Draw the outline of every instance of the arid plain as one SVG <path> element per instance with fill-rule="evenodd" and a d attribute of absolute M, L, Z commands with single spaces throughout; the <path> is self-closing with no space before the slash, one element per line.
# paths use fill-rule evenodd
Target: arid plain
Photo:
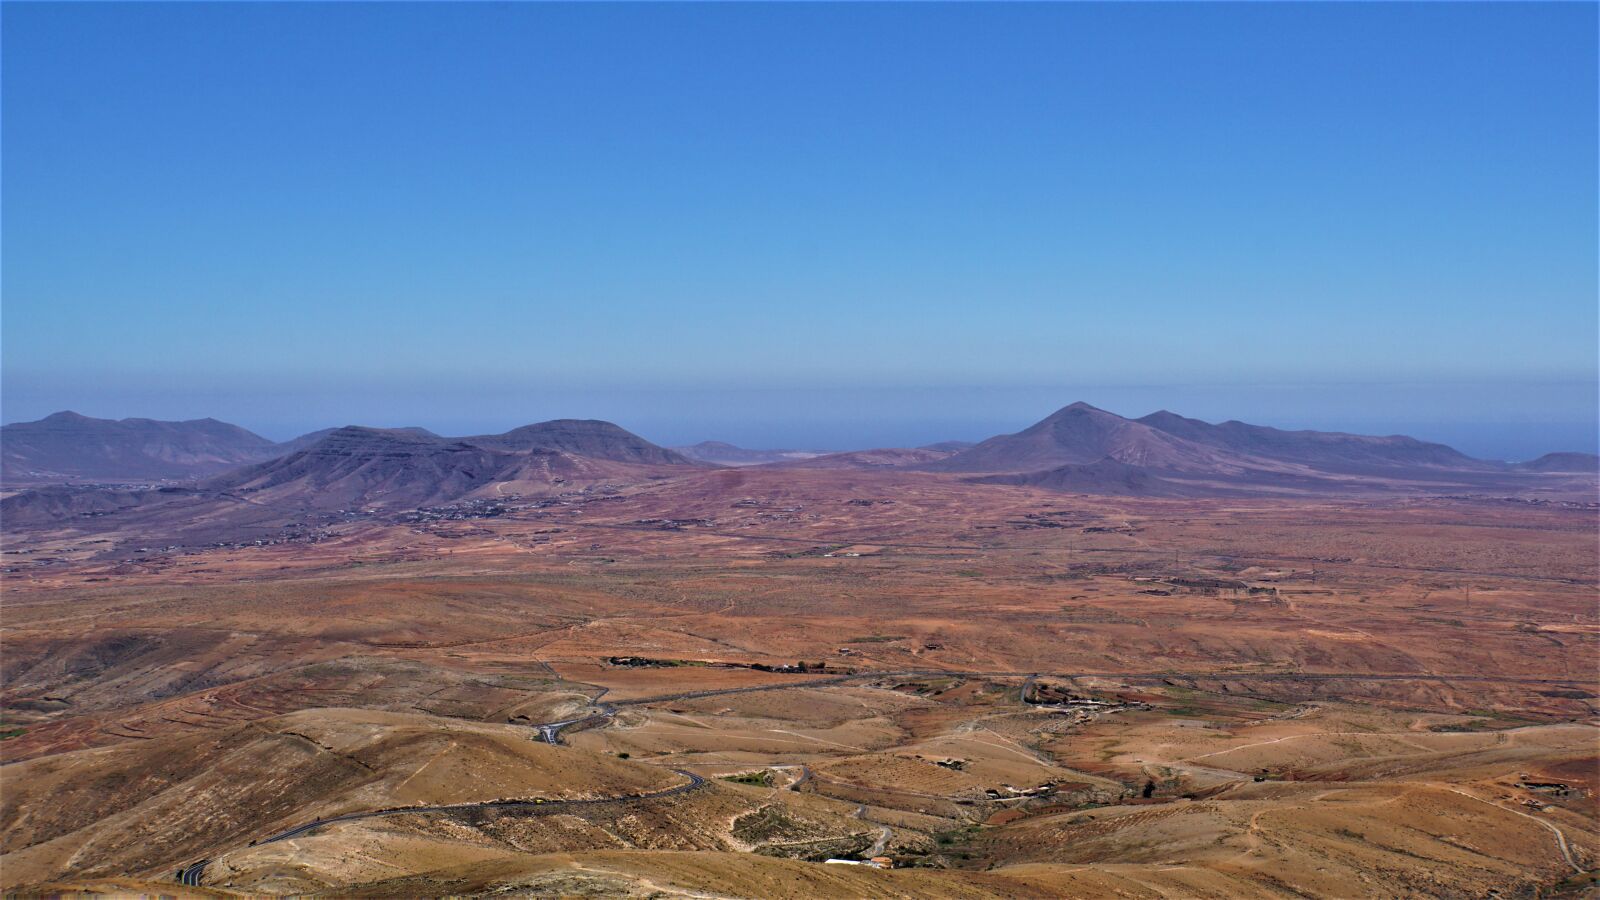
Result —
<path fill-rule="evenodd" d="M 609 898 L 680 900 L 1600 900 L 1600 3 L 882 2 L 0 2 L 0 898 Z"/>
<path fill-rule="evenodd" d="M 42 532 L 8 548 L 12 561 L 50 553 L 59 562 L 18 565 L 7 583 L 4 880 L 10 890 L 378 894 L 505 892 L 690 896 L 1481 895 L 1576 889 L 1597 863 L 1595 517 L 1584 505 L 1479 499 L 1161 500 L 1068 495 L 897 470 L 761 468 L 701 471 L 533 499 L 502 491 L 496 515 L 411 521 L 381 514 L 331 526 L 322 541 L 98 558 L 66 533 Z M 405 811 L 408 806 L 602 799 L 612 802 Z M 264 842 L 302 822 L 393 810 Z M 821 859 L 890 857 L 893 870 L 821 863 Z M 547 744 L 536 726 L 584 717 Z M 190 888 L 174 876 L 203 860 Z"/>

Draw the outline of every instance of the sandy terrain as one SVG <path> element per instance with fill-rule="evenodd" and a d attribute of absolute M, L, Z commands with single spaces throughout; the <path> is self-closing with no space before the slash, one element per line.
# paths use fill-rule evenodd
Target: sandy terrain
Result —
<path fill-rule="evenodd" d="M 964 482 L 953 476 L 893 470 L 751 468 L 678 475 L 462 521 L 405 521 L 388 514 L 352 518 L 315 543 L 120 551 L 66 528 L 7 537 L 6 560 L 0 877 L 6 888 L 414 895 L 500 890 L 629 896 L 1347 896 L 1459 896 L 1575 889 L 1600 862 L 1595 510 L 1584 505 L 1430 497 L 1372 500 L 1124 500 Z M 608 803 L 410 813 L 334 823 L 274 842 L 273 835 L 332 814 L 533 798 Z M 822 859 L 892 856 L 893 871 L 822 863 Z M 678 769 L 706 780 L 687 792 L 630 800 L 687 783 Z M 200 887 L 178 885 L 176 872 L 199 863 Z M 551 746 L 537 725 L 573 721 Z"/>

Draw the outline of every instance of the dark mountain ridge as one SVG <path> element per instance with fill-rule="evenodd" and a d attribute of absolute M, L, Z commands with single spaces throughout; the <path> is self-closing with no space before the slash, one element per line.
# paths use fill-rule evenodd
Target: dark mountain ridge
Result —
<path fill-rule="evenodd" d="M 1290 431 L 1235 421 L 1213 424 L 1163 411 L 1132 420 L 1080 402 L 1063 408 L 1018 433 L 993 437 L 946 459 L 923 465 L 926 470 L 975 474 L 981 482 L 1028 485 L 1066 491 L 1166 497 L 1264 495 L 1300 493 L 1495 491 L 1513 492 L 1557 486 L 1553 481 L 1537 481 L 1534 476 L 1595 472 L 1595 464 L 1583 454 L 1553 454 L 1519 466 L 1474 459 L 1447 446 L 1400 435 L 1372 436 L 1334 432 Z"/>
<path fill-rule="evenodd" d="M 337 429 L 311 446 L 282 457 L 214 477 L 197 485 L 199 491 L 243 495 L 272 496 L 279 502 L 300 502 L 319 508 L 353 508 L 370 505 L 413 507 L 453 501 L 495 481 L 503 481 L 522 456 L 412 432 L 351 426 Z"/>
<path fill-rule="evenodd" d="M 927 467 L 937 471 L 1007 473 L 1044 471 L 1066 465 L 1085 465 L 1109 458 L 1125 464 L 1165 470 L 1211 470 L 1228 461 L 1213 449 L 1080 402 L 1061 409 L 1019 433 L 992 437 Z"/>
<path fill-rule="evenodd" d="M 157 480 L 184 479 L 217 472 L 277 455 L 276 443 L 242 428 L 210 418 L 184 421 L 162 421 L 142 418 L 98 419 L 71 412 L 59 412 L 39 420 L 0 426 L 0 481 L 7 483 L 77 479 L 114 480 Z"/>
<path fill-rule="evenodd" d="M 338 427 L 331 427 L 300 435 L 276 445 L 280 455 L 285 455 L 311 446 L 340 430 Z M 439 439 L 441 436 L 427 429 L 415 426 L 380 430 L 403 433 L 423 437 Z"/>
<path fill-rule="evenodd" d="M 612 423 L 600 420 L 559 419 L 524 426 L 496 435 L 485 435 L 463 438 L 462 442 L 489 449 L 512 450 L 554 450 L 591 458 L 645 465 L 696 465 L 695 461 L 679 453 L 654 444 Z"/>
<path fill-rule="evenodd" d="M 1016 434 L 1000 435 L 960 450 L 888 449 L 821 455 L 795 451 L 751 451 L 710 441 L 690 449 L 725 459 L 708 462 L 659 446 L 606 421 L 569 419 L 531 424 L 500 434 L 448 439 L 419 428 L 383 429 L 352 426 L 319 432 L 279 444 L 214 419 L 167 423 L 144 419 L 102 420 L 64 413 L 3 429 L 7 482 L 189 480 L 188 494 L 162 490 L 161 503 L 191 495 L 317 509 L 397 508 L 449 503 L 465 498 L 568 491 L 578 486 L 636 481 L 721 462 L 809 468 L 908 469 L 965 474 L 987 483 L 1030 485 L 1065 491 L 1167 497 L 1263 495 L 1364 491 L 1459 492 L 1566 490 L 1595 475 L 1600 460 L 1591 454 L 1557 453 L 1516 465 L 1475 460 L 1444 445 L 1404 437 L 1283 430 L 1234 421 L 1212 424 L 1163 411 L 1132 420 L 1083 403 L 1073 403 Z M 137 490 L 97 497 L 80 489 L 8 501 L 4 510 L 28 520 L 84 514 L 103 515 L 146 504 Z"/>
<path fill-rule="evenodd" d="M 1600 455 L 1577 452 L 1556 452 L 1543 455 L 1533 460 L 1515 464 L 1514 468 L 1525 471 L 1542 472 L 1556 472 L 1593 473 L 1600 472 Z"/>
<path fill-rule="evenodd" d="M 96 419 L 64 411 L 37 421 L 7 425 L 0 429 L 0 449 L 3 453 L 0 481 L 13 485 L 76 481 L 109 482 L 184 481 L 205 478 L 243 466 L 289 456 L 336 436 L 339 444 L 349 445 L 355 426 L 319 430 L 279 443 L 214 418 L 176 422 L 136 418 L 118 420 Z M 599 460 L 646 465 L 696 465 L 694 460 L 656 445 L 609 422 L 594 420 L 555 420 L 520 427 L 499 435 L 485 435 L 453 440 L 487 450 L 506 451 L 552 450 Z M 421 441 L 452 441 L 420 427 L 361 430 L 365 432 L 408 436 Z"/>
<path fill-rule="evenodd" d="M 444 438 L 420 428 L 386 429 L 349 426 L 324 432 L 308 445 L 280 454 L 278 445 L 261 438 L 255 447 L 268 458 L 159 488 L 117 488 L 103 483 L 120 477 L 109 472 L 92 485 L 44 482 L 0 500 L 0 515 L 8 529 L 71 527 L 87 532 L 136 534 L 136 544 L 200 545 L 293 537 L 354 515 L 390 514 L 425 508 L 563 494 L 658 479 L 676 471 L 696 472 L 700 466 L 607 422 L 556 422 L 530 426 L 501 435 L 469 440 Z M 588 455 L 548 448 L 548 444 L 581 447 Z"/>
<path fill-rule="evenodd" d="M 1215 425 L 1162 410 L 1134 420 L 1166 433 L 1203 445 L 1246 455 L 1313 465 L 1324 469 L 1408 466 L 1493 467 L 1493 464 L 1471 458 L 1450 447 L 1401 435 L 1375 436 L 1307 430 L 1288 431 L 1231 420 Z"/>
<path fill-rule="evenodd" d="M 504 434 L 456 439 L 439 437 L 421 429 L 380 429 L 352 426 L 336 429 L 305 449 L 201 482 L 200 489 L 248 494 L 269 493 L 291 499 L 304 492 L 315 495 L 316 506 L 348 508 L 373 504 L 391 509 L 454 502 L 492 486 L 520 493 L 538 493 L 564 485 L 613 478 L 668 466 L 693 466 L 692 462 L 606 421 L 557 420 L 518 428 Z"/>
<path fill-rule="evenodd" d="M 1066 465 L 1040 472 L 979 476 L 967 479 L 976 483 L 1013 485 L 1036 487 L 1068 493 L 1156 497 L 1198 497 L 1218 494 L 1202 487 L 1162 478 L 1141 467 L 1130 465 L 1107 457 L 1092 463 Z"/>
<path fill-rule="evenodd" d="M 497 449 L 410 429 L 383 429 L 349 426 L 333 430 L 309 447 L 182 485 L 140 490 L 54 485 L 23 491 L 0 500 L 0 514 L 10 527 L 45 526 L 76 519 L 92 530 L 126 527 L 178 543 L 194 543 L 198 539 L 274 536 L 294 521 L 337 521 L 341 515 L 374 512 L 390 513 L 459 503 L 558 494 L 660 478 L 673 470 L 696 472 L 698 466 L 645 464 L 593 457 L 541 447 Z M 608 443 L 589 443 L 590 451 L 627 457 L 674 458 L 647 452 L 653 446 L 613 425 L 600 433 L 627 436 L 621 450 Z"/>

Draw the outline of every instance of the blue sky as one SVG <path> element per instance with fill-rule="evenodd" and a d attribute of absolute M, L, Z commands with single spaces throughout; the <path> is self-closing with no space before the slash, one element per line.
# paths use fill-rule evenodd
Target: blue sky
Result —
<path fill-rule="evenodd" d="M 1083 398 L 1134 416 L 1162 406 L 1208 418 L 1419 433 L 1500 457 L 1594 447 L 1597 363 L 1596 4 L 954 5 L 8 4 L 3 8 L 3 417 L 14 422 L 68 407 L 94 416 L 220 417 L 277 437 L 334 423 L 421 424 L 460 434 L 564 415 L 611 417 L 657 440 L 836 446 L 984 437 Z"/>

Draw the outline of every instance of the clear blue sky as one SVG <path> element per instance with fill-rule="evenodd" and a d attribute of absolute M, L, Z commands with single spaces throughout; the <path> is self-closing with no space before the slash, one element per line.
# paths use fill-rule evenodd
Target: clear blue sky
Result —
<path fill-rule="evenodd" d="M 3 11 L 3 419 L 27 420 L 66 406 L 96 416 L 220 417 L 276 437 L 335 423 L 420 424 L 461 434 L 563 415 L 610 417 L 655 439 L 827 446 L 918 442 L 1011 430 L 1077 398 L 1136 415 L 1162 406 L 1209 418 L 1420 433 L 1501 457 L 1594 446 L 1597 363 L 1596 4 L 949 5 L 5 4 Z"/>

